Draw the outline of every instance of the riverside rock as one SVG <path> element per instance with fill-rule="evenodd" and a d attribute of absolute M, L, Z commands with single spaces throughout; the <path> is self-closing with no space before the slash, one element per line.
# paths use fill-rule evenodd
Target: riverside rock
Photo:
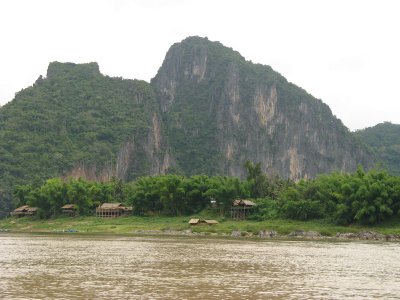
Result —
<path fill-rule="evenodd" d="M 258 235 L 258 237 L 263 238 L 272 238 L 277 236 L 279 234 L 276 231 L 272 230 L 261 230 Z"/>
<path fill-rule="evenodd" d="M 363 232 L 355 233 L 337 233 L 336 236 L 337 238 L 344 239 L 352 239 L 371 240 L 386 240 L 391 238 L 393 239 L 396 237 L 394 236 L 389 236 L 372 231 L 361 231 Z"/>
<path fill-rule="evenodd" d="M 231 236 L 234 237 L 241 237 L 242 236 L 242 232 L 240 231 L 232 231 Z"/>

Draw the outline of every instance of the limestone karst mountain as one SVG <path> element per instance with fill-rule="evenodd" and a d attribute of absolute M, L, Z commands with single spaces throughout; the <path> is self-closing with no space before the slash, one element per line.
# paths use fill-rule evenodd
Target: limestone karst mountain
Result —
<path fill-rule="evenodd" d="M 185 174 L 208 173 L 244 177 L 243 163 L 247 160 L 261 163 L 264 171 L 288 178 L 297 179 L 305 177 L 313 177 L 317 174 L 336 170 L 347 171 L 354 170 L 358 163 L 369 167 L 372 162 L 371 154 L 356 140 L 340 120 L 333 116 L 328 106 L 293 84 L 267 66 L 254 64 L 246 60 L 238 53 L 216 42 L 211 42 L 203 38 L 191 37 L 171 47 L 158 73 L 151 83 L 156 92 L 173 156 L 179 167 Z"/>
<path fill-rule="evenodd" d="M 20 91 L 11 102 L 0 108 L 0 198 L 10 199 L 12 187 L 17 184 L 38 181 L 55 176 L 80 176 L 92 179 L 105 180 L 114 176 L 128 180 L 144 175 L 171 173 L 192 174 L 220 174 L 244 177 L 244 161 L 260 162 L 264 171 L 287 178 L 298 179 L 336 170 L 353 171 L 359 163 L 368 168 L 374 164 L 374 154 L 361 144 L 332 113 L 328 106 L 287 80 L 268 66 L 258 65 L 245 60 L 238 52 L 205 38 L 191 37 L 171 46 L 157 74 L 149 83 L 142 81 L 108 77 L 101 74 L 97 63 L 79 64 L 54 62 L 49 65 L 47 75 L 39 78 L 33 85 Z"/>

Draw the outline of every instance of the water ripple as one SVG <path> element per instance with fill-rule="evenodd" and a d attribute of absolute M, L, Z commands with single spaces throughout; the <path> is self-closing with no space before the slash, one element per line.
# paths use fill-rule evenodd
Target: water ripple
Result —
<path fill-rule="evenodd" d="M 7 299 L 41 299 L 45 298 L 60 299 L 136 299 L 194 299 L 203 298 L 244 299 L 366 299 L 372 298 L 393 299 L 400 298 L 400 245 L 393 243 L 332 243 L 313 241 L 299 242 L 261 242 L 207 239 L 179 238 L 161 238 L 69 237 L 19 236 L 5 235 L 0 237 L 0 297 Z"/>

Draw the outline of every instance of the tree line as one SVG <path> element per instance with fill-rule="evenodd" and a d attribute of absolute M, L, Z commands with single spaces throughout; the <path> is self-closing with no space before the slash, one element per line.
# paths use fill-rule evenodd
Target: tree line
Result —
<path fill-rule="evenodd" d="M 14 191 L 14 196 L 19 205 L 26 204 L 40 208 L 40 216 L 45 218 L 59 215 L 63 205 L 71 203 L 76 204 L 80 215 L 92 215 L 95 207 L 106 202 L 120 202 L 133 207 L 134 215 L 165 215 L 172 216 L 197 214 L 207 210 L 220 215 L 227 215 L 233 199 L 244 198 L 253 199 L 257 204 L 251 218 L 258 220 L 281 218 L 300 220 L 322 219 L 332 223 L 347 225 L 355 223 L 366 224 L 375 224 L 393 217 L 400 217 L 400 177 L 388 174 L 385 170 L 373 170 L 366 172 L 360 167 L 352 174 L 336 172 L 328 175 L 321 175 L 314 179 L 295 182 L 263 174 L 260 164 L 246 163 L 247 176 L 245 180 L 231 177 L 198 175 L 189 177 L 171 175 L 140 177 L 135 181 L 125 183 L 115 177 L 110 182 L 95 182 L 82 179 L 66 179 L 56 178 L 48 179 L 42 186 L 23 185 L 17 186 Z"/>

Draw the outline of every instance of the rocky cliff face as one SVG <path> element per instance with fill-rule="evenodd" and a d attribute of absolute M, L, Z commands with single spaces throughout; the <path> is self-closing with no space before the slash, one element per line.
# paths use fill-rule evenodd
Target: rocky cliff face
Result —
<path fill-rule="evenodd" d="M 305 177 L 313 177 L 319 173 L 334 171 L 353 171 L 359 163 L 367 167 L 372 165 L 372 155 L 356 141 L 345 126 L 333 116 L 328 106 L 313 97 L 300 88 L 290 83 L 283 77 L 267 66 L 255 65 L 247 61 L 238 53 L 215 42 L 211 42 L 204 38 L 191 37 L 171 47 L 160 70 L 150 84 L 155 88 L 165 122 L 168 128 L 167 132 L 172 152 L 179 167 L 187 174 L 205 173 L 210 174 L 223 174 L 242 177 L 245 175 L 243 166 L 245 161 L 261 162 L 264 171 L 296 180 Z"/>
<path fill-rule="evenodd" d="M 246 160 L 261 162 L 264 172 L 288 178 L 297 179 L 335 170 L 352 171 L 359 164 L 369 167 L 373 161 L 372 156 L 332 114 L 328 106 L 291 83 L 267 66 L 257 65 L 247 61 L 238 53 L 216 42 L 211 42 L 204 38 L 192 37 L 172 46 L 156 76 L 150 83 L 103 76 L 97 64 L 50 63 L 46 77 L 40 77 L 34 85 L 19 92 L 14 100 L 0 109 L 0 191 L 10 193 L 12 185 L 40 180 L 60 175 L 86 178 L 96 180 L 107 180 L 114 176 L 130 181 L 138 176 L 170 173 L 245 176 L 244 164 Z"/>

